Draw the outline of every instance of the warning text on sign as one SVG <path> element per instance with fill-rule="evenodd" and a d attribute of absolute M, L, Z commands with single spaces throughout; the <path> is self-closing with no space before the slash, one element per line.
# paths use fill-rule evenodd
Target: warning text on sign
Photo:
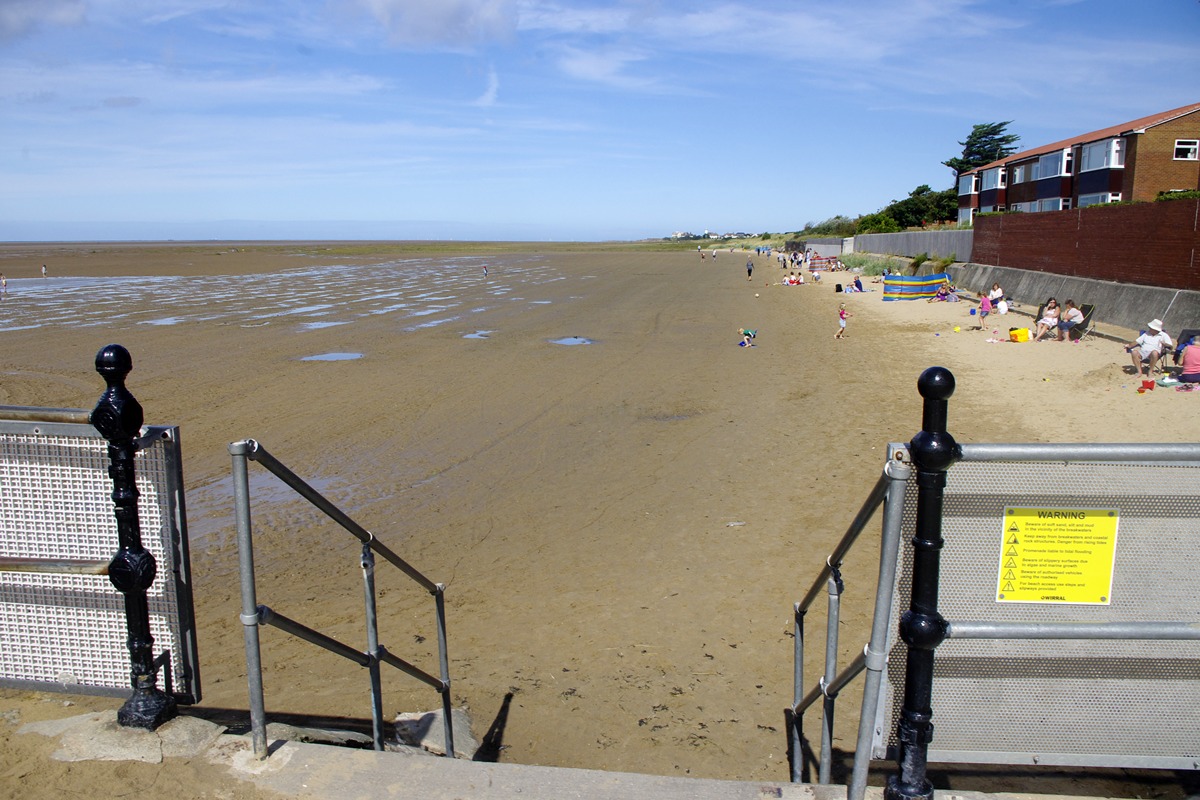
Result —
<path fill-rule="evenodd" d="M 1110 602 L 1119 515 L 1116 509 L 1008 508 L 1005 512 L 996 596 L 998 602 L 1106 604 Z"/>

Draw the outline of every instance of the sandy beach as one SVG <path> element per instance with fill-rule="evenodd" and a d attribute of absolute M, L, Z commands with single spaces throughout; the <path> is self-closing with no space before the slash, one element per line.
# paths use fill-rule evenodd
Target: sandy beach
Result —
<path fill-rule="evenodd" d="M 792 605 L 807 589 L 879 475 L 887 442 L 908 441 L 921 425 L 916 377 L 931 364 L 951 368 L 959 387 L 950 403 L 950 431 L 962 442 L 1200 442 L 1200 395 L 1161 388 L 1140 396 L 1119 342 L 1094 336 L 1081 343 L 988 343 L 992 330 L 1033 323 L 1015 312 L 981 332 L 962 303 L 883 302 L 880 283 L 864 294 L 838 295 L 831 284 L 780 287 L 781 270 L 764 256 L 747 282 L 744 252 L 699 261 L 696 254 L 612 246 L 371 247 L 233 244 L 0 246 L 10 292 L 0 303 L 0 404 L 92 408 L 104 385 L 92 368 L 96 351 L 114 341 L 130 349 L 135 367 L 127 382 L 151 422 L 178 424 L 182 431 L 205 709 L 247 708 L 228 443 L 252 437 L 433 580 L 445 583 L 454 705 L 469 709 L 477 738 L 487 733 L 511 693 L 499 759 L 520 763 L 748 780 L 787 780 L 783 709 L 791 702 Z M 254 517 L 260 601 L 347 642 L 362 642 L 362 593 L 356 540 L 268 487 Z M 159 794 L 201 779 L 196 765 L 69 765 L 48 761 L 49 743 L 14 731 L 24 721 L 120 704 L 111 700 L 0 691 L 1 796 L 60 797 L 108 778 L 152 785 Z M 366 672 L 268 629 L 263 632 L 267 711 L 369 718 Z M 397 656 L 436 671 L 432 602 L 421 589 L 379 570 L 381 639 Z M 869 626 L 877 553 L 860 547 L 843 570 L 856 585 L 843 601 L 842 663 L 863 649 Z M 76 312 L 33 322 L 19 308 L 46 263 L 49 279 L 104 279 L 72 287 L 79 308 L 104 303 L 107 320 Z M 437 707 L 437 694 L 395 672 L 384 678 L 388 713 Z M 436 284 L 428 298 L 385 298 L 389 281 L 419 268 Z M 857 689 L 842 694 L 836 746 L 852 751 L 858 716 Z M 1169 772 L 1138 777 L 1158 797 L 1185 797 Z M 954 779 L 959 788 L 987 789 L 1000 779 L 965 775 Z M 1125 796 L 1118 774 L 1084 791 Z M 834 341 L 839 301 L 851 312 L 845 341 Z M 754 348 L 738 347 L 741 326 L 758 329 Z M 360 355 L 350 360 L 304 361 L 331 352 Z M 278 282 L 273 302 L 253 276 Z M 815 648 L 807 674 L 820 675 L 822 655 Z M 1101 326 L 1104 335 L 1130 339 L 1137 333 Z M 819 714 L 808 715 L 808 736 L 816 739 Z"/>

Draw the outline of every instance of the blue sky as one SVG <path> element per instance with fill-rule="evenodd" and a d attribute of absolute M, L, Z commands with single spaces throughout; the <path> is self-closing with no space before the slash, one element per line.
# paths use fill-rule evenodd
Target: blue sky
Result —
<path fill-rule="evenodd" d="M 719 2 L 702 0 L 544 2 L 540 0 L 0 0 L 0 239 L 325 238 L 624 239 L 670 235 L 671 231 L 789 231 L 828 217 L 872 212 L 923 184 L 947 189 L 954 175 L 939 163 L 957 154 L 972 124 L 1005 120 L 1028 148 L 1200 100 L 1200 1 L 988 0 Z"/>

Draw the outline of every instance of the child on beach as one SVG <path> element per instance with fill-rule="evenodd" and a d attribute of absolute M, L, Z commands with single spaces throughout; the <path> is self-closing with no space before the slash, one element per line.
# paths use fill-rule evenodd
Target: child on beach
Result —
<path fill-rule="evenodd" d="M 756 330 L 751 329 L 739 328 L 739 334 L 743 337 L 743 341 L 739 343 L 739 346 L 744 347 L 754 347 L 753 340 L 756 336 Z"/>
<path fill-rule="evenodd" d="M 838 311 L 839 323 L 839 327 L 835 335 L 835 339 L 841 339 L 846 338 L 845 335 L 846 321 L 848 316 L 854 316 L 846 311 L 846 307 L 845 303 L 840 303 Z"/>
<path fill-rule="evenodd" d="M 979 310 L 980 324 L 979 329 L 982 330 L 986 327 L 986 319 L 992 310 L 992 302 L 989 296 L 981 294 Z"/>

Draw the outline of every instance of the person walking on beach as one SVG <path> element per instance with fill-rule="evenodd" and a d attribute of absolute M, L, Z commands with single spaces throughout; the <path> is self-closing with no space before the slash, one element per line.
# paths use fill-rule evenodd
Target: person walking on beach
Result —
<path fill-rule="evenodd" d="M 7 280 L 6 276 L 2 273 L 0 273 L 0 296 L 6 295 L 7 291 Z"/>
<path fill-rule="evenodd" d="M 835 335 L 835 339 L 841 339 L 846 338 L 845 333 L 847 316 L 854 316 L 848 312 L 847 312 L 845 303 L 840 303 L 838 312 L 839 322 L 839 327 Z"/>
<path fill-rule="evenodd" d="M 488 269 L 487 265 L 483 265 L 483 275 L 485 278 L 488 277 Z"/>
<path fill-rule="evenodd" d="M 752 276 L 753 268 L 754 267 L 752 258 L 748 258 L 746 265 L 747 277 L 748 281 L 752 280 Z"/>
<path fill-rule="evenodd" d="M 47 268 L 45 264 L 44 263 L 41 267 L 41 276 L 44 278 L 48 277 L 47 276 Z"/>

